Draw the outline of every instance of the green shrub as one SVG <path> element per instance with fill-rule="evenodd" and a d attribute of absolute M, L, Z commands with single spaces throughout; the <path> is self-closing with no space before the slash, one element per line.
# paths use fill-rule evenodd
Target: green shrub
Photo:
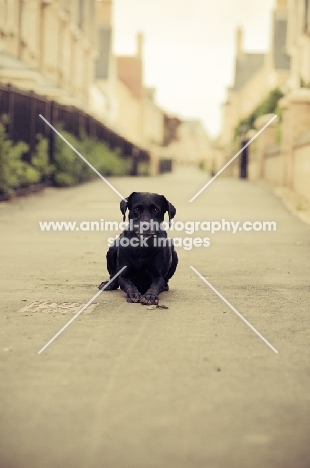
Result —
<path fill-rule="evenodd" d="M 139 176 L 150 176 L 151 172 L 150 164 L 147 162 L 143 162 L 139 164 Z"/>
<path fill-rule="evenodd" d="M 106 144 L 102 142 L 92 140 L 92 147 L 89 153 L 87 153 L 89 156 L 89 161 L 102 175 L 107 176 L 122 176 L 128 174 L 130 166 L 130 161 L 123 159 L 120 154 L 120 150 L 110 150 Z"/>
<path fill-rule="evenodd" d="M 28 145 L 24 142 L 15 143 L 10 140 L 6 134 L 5 127 L 8 122 L 8 116 L 1 116 L 0 121 L 0 195 L 10 195 L 17 187 L 26 187 L 31 184 L 39 182 L 49 176 L 53 176 L 53 181 L 56 186 L 68 187 L 97 177 L 96 173 L 57 135 L 55 140 L 54 165 L 49 163 L 48 142 L 42 135 L 38 135 L 34 153 L 30 164 L 22 160 L 23 155 L 29 151 Z M 64 130 L 60 129 L 62 134 L 77 151 L 81 154 L 104 176 L 120 176 L 128 174 L 131 162 L 122 158 L 119 150 L 111 150 L 105 143 L 92 139 L 84 134 L 80 140 Z"/>
<path fill-rule="evenodd" d="M 22 187 L 26 187 L 32 184 L 36 183 L 40 181 L 40 173 L 33 167 L 27 163 L 23 162 L 23 163 L 19 169 L 18 173 L 19 181 L 19 185 Z"/>
<path fill-rule="evenodd" d="M 55 167 L 49 163 L 48 144 L 48 140 L 41 135 L 37 135 L 37 143 L 35 149 L 34 155 L 33 155 L 31 160 L 31 164 L 39 173 L 42 179 L 43 178 L 50 175 L 55 171 Z"/>
<path fill-rule="evenodd" d="M 62 135 L 84 158 L 104 176 L 114 176 L 127 175 L 129 166 L 128 162 L 121 158 L 119 152 L 110 150 L 106 144 L 90 138 L 84 134 L 80 140 L 64 130 L 60 129 Z M 57 135 L 55 145 L 55 168 L 54 181 L 56 186 L 71 186 L 97 177 L 92 168 L 86 163 Z"/>
<path fill-rule="evenodd" d="M 275 137 L 275 142 L 276 144 L 280 144 L 282 140 L 282 125 L 279 123 L 278 123 L 276 128 Z"/>
<path fill-rule="evenodd" d="M 203 171 L 207 171 L 207 164 L 205 160 L 201 160 L 198 165 L 199 169 Z"/>
<path fill-rule="evenodd" d="M 5 126 L 8 121 L 8 117 L 3 115 L 0 119 L 0 195 L 10 195 L 13 191 L 15 189 L 21 186 L 26 186 L 32 183 L 38 182 L 40 178 L 40 173 L 33 167 L 26 162 L 22 160 L 22 156 L 30 149 L 26 143 L 22 142 L 15 144 L 8 138 L 5 130 Z"/>
<path fill-rule="evenodd" d="M 80 159 L 70 147 L 60 137 L 56 136 L 54 157 L 55 163 L 55 170 L 54 181 L 57 186 L 69 186 L 74 185 L 80 182 L 80 178 L 81 166 L 82 161 Z M 70 134 L 61 130 L 62 135 L 79 151 L 79 141 Z"/>
<path fill-rule="evenodd" d="M 310 89 L 310 82 L 306 82 L 301 76 L 300 78 L 300 87 L 302 88 L 306 88 Z"/>
<path fill-rule="evenodd" d="M 77 183 L 73 175 L 71 175 L 65 172 L 56 172 L 54 178 L 55 185 L 59 187 L 69 187 L 74 185 Z"/>
<path fill-rule="evenodd" d="M 277 114 L 280 120 L 282 116 L 281 110 L 278 104 L 280 99 L 283 97 L 283 92 L 278 88 L 276 88 L 270 92 L 266 98 L 260 103 L 250 115 L 245 118 L 241 119 L 235 129 L 235 138 L 242 133 L 242 128 L 250 129 L 254 129 L 255 120 L 259 117 L 266 114 L 273 113 Z"/>

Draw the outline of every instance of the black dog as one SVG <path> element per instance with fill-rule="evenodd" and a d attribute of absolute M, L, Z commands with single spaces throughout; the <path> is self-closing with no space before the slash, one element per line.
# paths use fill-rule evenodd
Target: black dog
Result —
<path fill-rule="evenodd" d="M 161 224 L 164 220 L 164 214 L 168 211 L 169 221 L 176 215 L 176 209 L 164 196 L 152 193 L 133 192 L 128 198 L 120 203 L 120 208 L 125 222 L 126 209 L 129 209 L 129 225 L 109 249 L 107 255 L 107 268 L 111 279 L 125 266 L 123 272 L 104 289 L 113 290 L 119 287 L 126 293 L 128 302 L 139 302 L 145 305 L 158 304 L 158 294 L 169 289 L 168 282 L 175 272 L 178 262 L 178 258 L 171 239 L 168 239 L 166 231 L 162 229 Z M 108 282 L 100 283 L 99 289 L 103 288 Z"/>

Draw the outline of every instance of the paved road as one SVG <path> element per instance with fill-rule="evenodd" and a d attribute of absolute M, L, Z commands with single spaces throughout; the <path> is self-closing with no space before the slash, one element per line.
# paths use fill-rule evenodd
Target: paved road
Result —
<path fill-rule="evenodd" d="M 127 304 L 121 291 L 103 293 L 95 302 L 99 303 L 91 313 L 81 315 L 39 356 L 38 351 L 73 315 L 46 312 L 23 314 L 20 310 L 32 301 L 85 303 L 97 292 L 96 285 L 106 278 L 105 257 L 108 232 L 40 232 L 38 220 L 121 220 L 118 197 L 100 180 L 75 188 L 64 190 L 49 189 L 41 194 L 0 205 L 1 259 L 1 312 L 0 317 L 1 391 L 0 468 L 310 468 L 310 297 L 309 226 L 294 218 L 266 188 L 243 181 L 219 178 L 193 204 L 187 202 L 206 181 L 206 176 L 191 169 L 184 169 L 173 174 L 149 179 L 128 178 L 111 180 L 123 195 L 143 190 L 161 192 L 177 207 L 177 220 L 222 220 L 241 221 L 272 220 L 277 222 L 277 232 L 195 233 L 210 237 L 211 245 L 190 250 L 178 249 L 180 263 L 169 292 L 161 294 L 161 300 L 169 309 L 150 310 L 139 304 Z M 190 269 L 191 264 L 279 351 L 274 352 Z"/>

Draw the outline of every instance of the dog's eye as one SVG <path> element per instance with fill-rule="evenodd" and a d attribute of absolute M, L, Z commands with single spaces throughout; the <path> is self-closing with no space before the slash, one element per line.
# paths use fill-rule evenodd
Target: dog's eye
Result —
<path fill-rule="evenodd" d="M 139 207 L 135 207 L 133 211 L 136 213 L 139 213 L 140 212 L 140 208 Z"/>
<path fill-rule="evenodd" d="M 160 211 L 156 208 L 153 208 L 153 212 L 154 214 L 158 214 L 159 212 Z"/>

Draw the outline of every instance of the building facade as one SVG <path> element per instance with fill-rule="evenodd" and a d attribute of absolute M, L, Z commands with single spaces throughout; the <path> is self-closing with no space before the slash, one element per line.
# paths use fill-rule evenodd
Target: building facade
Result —
<path fill-rule="evenodd" d="M 88 106 L 90 87 L 95 75 L 95 66 L 98 53 L 97 18 L 97 4 L 102 3 L 95 0 L 0 0 L 0 82 L 7 83 L 53 97 L 72 104 Z"/>
<path fill-rule="evenodd" d="M 146 87 L 144 83 L 143 60 L 144 38 L 141 33 L 137 33 L 137 50 L 135 55 L 115 57 L 113 53 L 113 0 L 0 0 L 0 83 L 9 84 L 28 91 L 33 91 L 59 103 L 75 106 L 97 118 L 139 148 L 147 150 L 151 154 L 153 173 L 160 158 L 167 158 L 167 121 L 166 114 L 156 102 L 155 89 Z M 186 121 L 178 131 L 173 142 L 179 141 L 172 153 L 173 160 L 197 162 L 205 158 L 204 153 L 206 146 L 205 134 L 197 122 Z"/>
<path fill-rule="evenodd" d="M 290 59 L 286 51 L 287 31 L 288 12 L 286 0 L 277 0 L 275 9 L 272 14 L 272 25 L 270 39 L 270 46 L 267 53 L 250 53 L 244 50 L 243 41 L 244 34 L 242 28 L 237 28 L 236 37 L 235 72 L 234 83 L 227 91 L 227 98 L 223 106 L 223 121 L 220 143 L 224 148 L 234 140 L 234 131 L 240 120 L 248 116 L 267 96 L 272 89 L 279 88 L 286 88 L 290 71 Z"/>
<path fill-rule="evenodd" d="M 290 88 L 310 87 L 310 0 L 288 0 L 288 28 L 287 51 L 291 58 Z"/>
<path fill-rule="evenodd" d="M 143 50 L 144 36 L 138 32 L 137 39 L 137 50 L 135 55 L 129 56 L 119 56 L 116 58 L 117 62 L 117 92 L 118 108 L 116 124 L 119 131 L 125 135 L 131 135 L 132 140 L 136 143 L 148 148 L 155 148 L 163 146 L 164 134 L 164 112 L 158 105 L 155 98 L 156 90 L 145 86 L 143 72 L 144 67 Z"/>

